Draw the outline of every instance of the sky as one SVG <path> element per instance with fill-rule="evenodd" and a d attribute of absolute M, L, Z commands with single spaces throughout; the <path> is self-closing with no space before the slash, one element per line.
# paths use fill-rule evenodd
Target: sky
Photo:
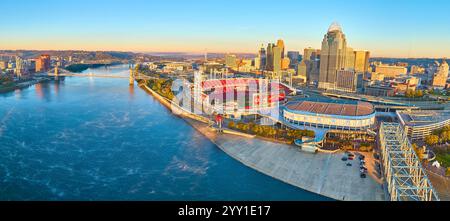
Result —
<path fill-rule="evenodd" d="M 387 57 L 430 57 L 435 58 L 450 57 L 450 1 L 445 0 L 276 0 L 116 0 L 0 0 L 0 49 L 67 50 L 108 50 L 146 52 L 180 52 L 201 53 L 207 52 L 240 53 L 256 53 L 261 45 L 283 38 L 287 50 L 303 51 L 306 47 L 320 48 L 323 37 L 331 23 L 338 22 L 346 35 L 348 45 L 356 50 L 369 50 L 372 56 Z"/>

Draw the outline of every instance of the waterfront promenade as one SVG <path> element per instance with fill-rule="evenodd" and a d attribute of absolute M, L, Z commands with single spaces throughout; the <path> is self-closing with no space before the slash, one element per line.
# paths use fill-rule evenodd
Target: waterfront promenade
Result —
<path fill-rule="evenodd" d="M 359 177 L 359 163 L 357 160 L 351 161 L 353 164 L 350 168 L 345 162 L 341 161 L 342 153 L 330 154 L 323 153 L 313 154 L 302 152 L 294 146 L 257 139 L 227 134 L 218 134 L 205 124 L 190 119 L 186 119 L 189 123 L 218 146 L 221 149 L 229 155 L 247 166 L 267 175 L 303 189 L 338 200 L 353 201 L 377 201 L 384 200 L 384 193 L 382 187 L 370 176 L 364 179 Z"/>

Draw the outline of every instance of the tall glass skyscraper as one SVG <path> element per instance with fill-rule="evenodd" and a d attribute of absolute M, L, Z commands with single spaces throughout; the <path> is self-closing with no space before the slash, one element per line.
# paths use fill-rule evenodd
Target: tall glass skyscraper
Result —
<path fill-rule="evenodd" d="M 259 67 L 257 67 L 257 69 L 263 71 L 265 69 L 266 65 L 266 51 L 263 45 L 262 45 L 258 53 L 258 57 L 257 58 L 259 62 Z"/>
<path fill-rule="evenodd" d="M 275 46 L 274 44 L 270 43 L 269 43 L 267 48 L 266 63 L 266 70 L 269 71 L 273 71 L 274 69 L 274 65 L 273 67 L 274 61 L 273 63 L 274 59 L 274 56 L 273 49 Z"/>
<path fill-rule="evenodd" d="M 346 38 L 339 24 L 333 23 L 329 28 L 327 33 L 324 37 L 322 43 L 320 60 L 320 64 L 319 83 L 318 87 L 324 89 L 334 89 L 336 84 L 337 71 L 345 69 L 346 65 L 346 61 L 347 45 Z"/>

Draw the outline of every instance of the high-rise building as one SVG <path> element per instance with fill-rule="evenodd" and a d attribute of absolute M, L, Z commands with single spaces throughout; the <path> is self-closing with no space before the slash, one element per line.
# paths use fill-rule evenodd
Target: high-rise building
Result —
<path fill-rule="evenodd" d="M 303 60 L 315 60 L 320 58 L 320 50 L 311 48 L 310 46 L 309 48 L 305 48 L 304 51 Z"/>
<path fill-rule="evenodd" d="M 19 57 L 21 56 L 16 56 L 15 59 L 16 64 L 15 69 L 15 73 L 18 78 L 21 78 L 25 71 L 25 64 L 23 58 Z"/>
<path fill-rule="evenodd" d="M 303 76 L 307 79 L 308 79 L 307 74 L 307 66 L 306 62 L 308 61 L 303 60 L 298 64 L 297 69 L 297 75 L 299 76 Z"/>
<path fill-rule="evenodd" d="M 258 61 L 259 62 L 255 62 L 255 66 L 256 66 L 257 70 L 261 70 L 261 71 L 265 69 L 266 65 L 266 51 L 263 45 L 262 45 L 258 53 L 257 59 Z M 256 63 L 258 63 L 258 65 L 256 65 Z"/>
<path fill-rule="evenodd" d="M 48 55 L 41 55 L 40 57 L 36 59 L 36 72 L 44 72 L 50 70 L 50 56 Z"/>
<path fill-rule="evenodd" d="M 312 53 L 316 50 L 315 49 L 308 47 L 310 48 L 306 48 L 304 49 L 303 60 L 311 60 Z"/>
<path fill-rule="evenodd" d="M 449 70 L 449 66 L 446 61 L 446 59 L 443 59 L 443 60 L 437 69 L 434 75 L 433 74 L 432 85 L 433 87 L 442 88 L 443 88 L 447 85 L 446 84 L 448 78 Z"/>
<path fill-rule="evenodd" d="M 363 73 L 368 72 L 369 66 L 370 51 L 354 51 L 355 56 L 355 60 L 354 65 L 355 72 Z"/>
<path fill-rule="evenodd" d="M 339 24 L 333 23 L 329 28 L 322 42 L 321 54 L 320 59 L 320 64 L 319 83 L 318 87 L 324 89 L 334 89 L 336 85 L 336 79 L 337 71 L 345 68 L 346 63 L 347 45 L 346 38 Z"/>
<path fill-rule="evenodd" d="M 278 73 L 281 71 L 282 67 L 282 54 L 284 49 L 282 47 L 276 46 L 274 47 L 273 48 L 273 72 Z"/>
<path fill-rule="evenodd" d="M 269 43 L 267 48 L 266 57 L 266 70 L 269 71 L 273 71 L 274 69 L 274 65 L 273 67 L 274 61 L 274 56 L 273 49 L 275 46 L 273 45 L 275 44 Z"/>
<path fill-rule="evenodd" d="M 348 46 L 346 50 L 345 63 L 345 70 L 354 70 L 355 68 L 355 54 L 353 49 L 349 47 Z"/>
<path fill-rule="evenodd" d="M 281 58 L 284 58 L 285 56 L 285 45 L 283 40 L 281 39 L 280 38 L 277 42 L 276 46 L 280 48 L 281 48 Z"/>
<path fill-rule="evenodd" d="M 297 66 L 299 59 L 299 52 L 297 51 L 288 51 L 287 54 L 287 56 L 290 60 L 290 68 L 295 68 Z"/>
<path fill-rule="evenodd" d="M 228 54 L 225 57 L 225 65 L 229 68 L 236 70 L 237 68 L 238 62 L 237 64 L 237 59 L 236 55 L 232 55 Z"/>

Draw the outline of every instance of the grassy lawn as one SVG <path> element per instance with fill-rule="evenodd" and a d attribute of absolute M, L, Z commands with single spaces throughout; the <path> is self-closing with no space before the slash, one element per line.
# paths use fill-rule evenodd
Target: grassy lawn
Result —
<path fill-rule="evenodd" d="M 436 155 L 436 159 L 441 165 L 442 166 L 446 167 L 450 167 L 450 153 L 441 152 L 437 152 Z"/>

